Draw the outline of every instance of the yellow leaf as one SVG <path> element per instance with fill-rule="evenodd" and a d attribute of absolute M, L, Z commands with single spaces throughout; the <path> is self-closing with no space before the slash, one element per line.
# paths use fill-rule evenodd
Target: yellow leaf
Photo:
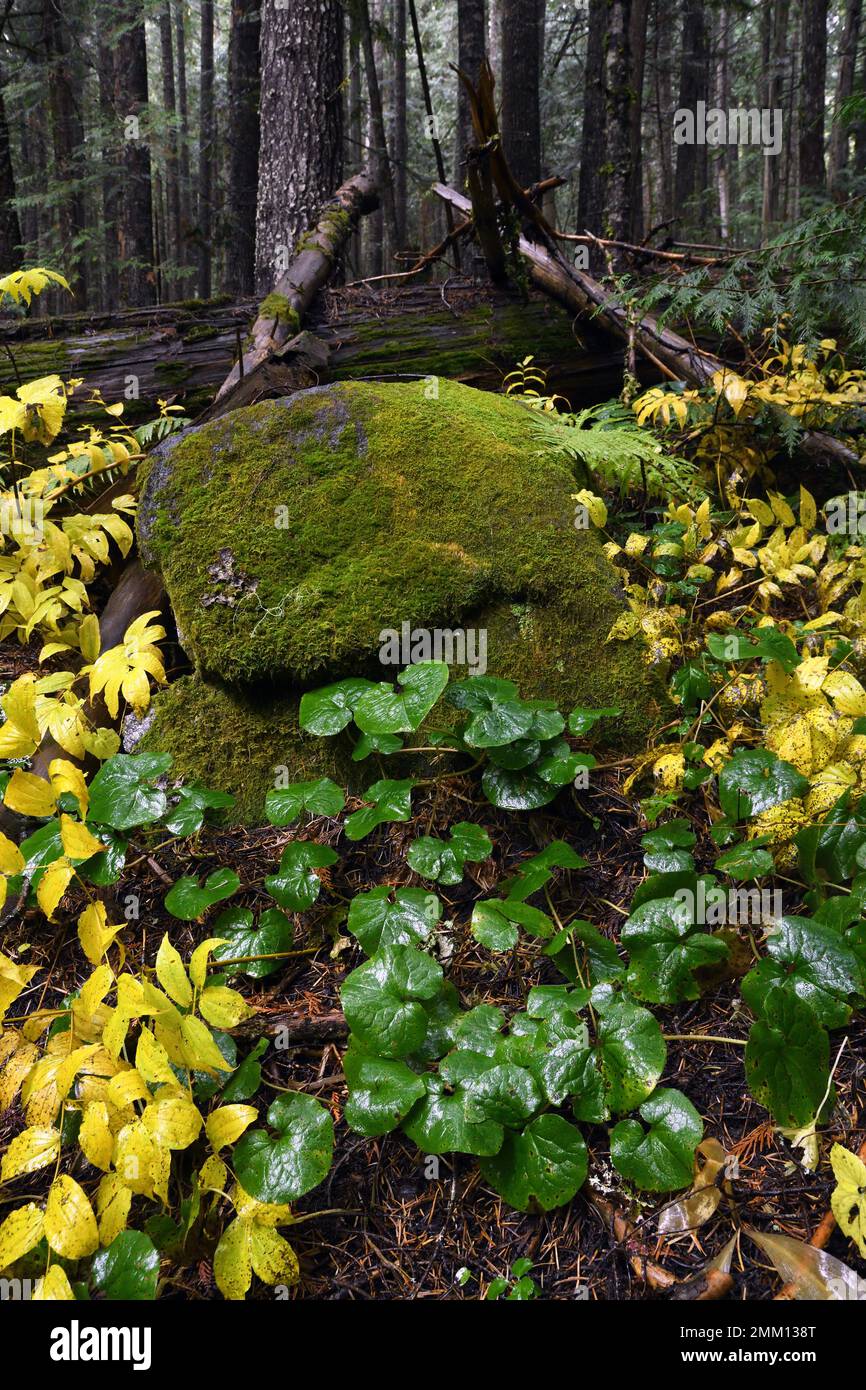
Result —
<path fill-rule="evenodd" d="M 43 1234 L 44 1219 L 42 1210 L 34 1203 L 29 1203 L 16 1208 L 0 1225 L 0 1272 L 21 1258 L 37 1245 Z"/>
<path fill-rule="evenodd" d="M 122 1110 L 136 1102 L 145 1101 L 150 1101 L 150 1093 L 144 1080 L 135 1068 L 131 1068 L 118 1073 L 109 1081 L 107 1089 L 107 1096 L 110 1102 L 118 1108 Z"/>
<path fill-rule="evenodd" d="M 823 684 L 824 693 L 830 697 L 838 713 L 855 718 L 866 714 L 866 692 L 853 675 L 843 671 L 836 670 L 829 673 Z"/>
<path fill-rule="evenodd" d="M 814 498 L 811 493 L 801 485 L 800 492 L 799 518 L 801 526 L 808 532 L 812 531 L 816 525 L 817 515 L 817 506 Z"/>
<path fill-rule="evenodd" d="M 78 934 L 80 943 L 87 958 L 93 966 L 99 965 L 106 951 L 123 925 L 109 926 L 107 922 L 107 915 L 104 903 L 95 900 L 82 912 L 78 919 Z"/>
<path fill-rule="evenodd" d="M 214 1150 L 218 1151 L 227 1145 L 233 1144 L 257 1117 L 257 1110 L 251 1105 L 233 1104 L 217 1108 L 209 1115 L 206 1124 L 207 1136 Z"/>
<path fill-rule="evenodd" d="M 64 851 L 68 858 L 75 860 L 82 860 L 87 859 L 102 851 L 104 847 L 103 843 L 96 839 L 83 823 L 75 820 L 63 812 L 60 818 L 60 826 L 61 840 Z"/>
<path fill-rule="evenodd" d="M 112 1172 L 107 1174 L 101 1179 L 97 1193 L 97 1209 L 100 1244 L 107 1247 L 126 1227 L 133 1194 L 129 1188 L 123 1184 L 117 1174 Z"/>
<path fill-rule="evenodd" d="M 5 1063 L 0 1074 L 0 1113 L 10 1106 L 39 1055 L 37 1047 L 30 1042 L 21 1044 Z"/>
<path fill-rule="evenodd" d="M 164 1047 L 156 1040 L 150 1029 L 142 1026 L 136 1048 L 135 1063 L 136 1069 L 149 1085 L 154 1086 L 164 1084 L 172 1085 L 176 1083 L 176 1078 Z"/>
<path fill-rule="evenodd" d="M 81 768 L 67 760 L 58 758 L 51 761 L 48 768 L 51 785 L 58 800 L 63 792 L 70 792 L 77 798 L 81 819 L 86 817 L 89 801 L 87 785 Z"/>
<path fill-rule="evenodd" d="M 237 1301 L 243 1300 L 250 1285 L 252 1276 L 252 1264 L 249 1244 L 249 1224 L 242 1218 L 236 1218 L 224 1229 L 214 1255 L 213 1272 L 217 1286 L 225 1299 Z"/>
<path fill-rule="evenodd" d="M 831 1150 L 830 1158 L 837 1185 L 831 1197 L 831 1209 L 842 1232 L 854 1241 L 861 1255 L 866 1259 L 866 1164 L 855 1154 L 835 1142 Z"/>
<path fill-rule="evenodd" d="M 84 660 L 89 663 L 94 662 L 98 657 L 100 649 L 100 636 L 99 621 L 95 614 L 88 614 L 79 625 L 77 632 L 77 638 Z"/>
<path fill-rule="evenodd" d="M 43 778 L 16 768 L 6 788 L 4 802 L 10 809 L 23 815 L 44 818 L 52 815 L 56 807 L 56 797 L 51 784 Z"/>
<path fill-rule="evenodd" d="M 605 640 L 609 642 L 616 640 L 627 640 L 635 636 L 640 630 L 640 621 L 638 615 L 632 612 L 626 612 L 619 615 L 611 627 Z"/>
<path fill-rule="evenodd" d="M 0 1181 L 6 1182 L 20 1175 L 34 1172 L 46 1166 L 56 1159 L 60 1149 L 60 1132 L 52 1127 L 34 1127 L 26 1129 L 11 1140 L 0 1166 Z"/>
<path fill-rule="evenodd" d="M 203 1017 L 213 1026 L 220 1029 L 231 1029 L 254 1014 L 255 1010 L 248 1006 L 242 996 L 237 991 L 225 986 L 210 986 L 203 990 L 199 998 L 199 1009 Z"/>
<path fill-rule="evenodd" d="M 38 1280 L 32 1295 L 33 1301 L 75 1301 L 75 1296 L 63 1267 L 58 1264 L 53 1264 L 45 1275 Z"/>
<path fill-rule="evenodd" d="M 591 521 L 597 528 L 603 528 L 607 522 L 607 509 L 603 500 L 588 489 L 582 489 L 577 493 L 572 495 L 573 499 L 585 507 Z"/>
<path fill-rule="evenodd" d="M 193 992 L 191 984 L 179 953 L 171 944 L 167 934 L 162 939 L 157 955 L 155 965 L 157 979 L 171 1000 L 182 1007 L 188 1007 L 192 1004 Z"/>
<path fill-rule="evenodd" d="M 291 1246 L 276 1230 L 257 1224 L 252 1224 L 249 1230 L 249 1246 L 251 1263 L 255 1274 L 265 1283 L 272 1286 L 278 1283 L 289 1285 L 297 1283 L 299 1279 L 299 1270 L 297 1258 Z"/>
<path fill-rule="evenodd" d="M 122 1128 L 116 1137 L 115 1145 L 114 1166 L 118 1179 L 133 1193 L 148 1196 L 153 1194 L 153 1179 L 152 1168 L 155 1157 L 155 1146 L 149 1133 L 141 1121 L 135 1121 Z"/>
<path fill-rule="evenodd" d="M 11 876 L 16 875 L 23 870 L 25 863 L 24 858 L 18 846 L 0 832 L 0 873 Z"/>
<path fill-rule="evenodd" d="M 228 1180 L 228 1171 L 225 1165 L 216 1154 L 212 1154 L 206 1159 L 199 1172 L 199 1180 L 202 1190 L 223 1193 L 225 1192 Z"/>
<path fill-rule="evenodd" d="M 685 766 L 685 759 L 682 752 L 664 754 L 656 760 L 653 766 L 653 774 L 660 791 L 665 792 L 675 792 L 682 789 Z"/>
<path fill-rule="evenodd" d="M 210 954 L 215 947 L 225 942 L 226 938 L 208 938 L 197 946 L 190 957 L 189 966 L 189 974 L 195 989 L 201 989 L 205 983 L 206 978 L 208 961 Z"/>
<path fill-rule="evenodd" d="M 233 1070 L 232 1066 L 227 1062 L 218 1048 L 210 1031 L 202 1020 L 193 1016 L 186 1016 L 181 1020 L 180 1031 L 181 1046 L 185 1063 L 191 1069 L 205 1071 L 212 1075 L 216 1072 Z"/>
<path fill-rule="evenodd" d="M 93 1253 L 99 1246 L 97 1221 L 88 1197 L 78 1183 L 68 1175 L 62 1174 L 54 1180 L 49 1191 L 45 1212 L 44 1229 L 49 1246 L 61 1257 L 69 1259 L 80 1259 Z"/>
<path fill-rule="evenodd" d="M 183 1150 L 195 1141 L 202 1127 L 202 1117 L 194 1103 L 185 1097 L 169 1097 L 151 1102 L 144 1110 L 142 1119 L 153 1139 L 163 1148 Z"/>
<path fill-rule="evenodd" d="M 54 912 L 74 875 L 74 868 L 67 858 L 61 858 L 49 864 L 40 879 L 37 889 L 37 900 L 40 907 L 47 917 L 52 921 Z"/>
<path fill-rule="evenodd" d="M 111 1167 L 114 1142 L 109 1122 L 108 1106 L 102 1101 L 94 1101 L 86 1106 L 78 1137 L 80 1146 L 89 1163 L 105 1171 Z"/>

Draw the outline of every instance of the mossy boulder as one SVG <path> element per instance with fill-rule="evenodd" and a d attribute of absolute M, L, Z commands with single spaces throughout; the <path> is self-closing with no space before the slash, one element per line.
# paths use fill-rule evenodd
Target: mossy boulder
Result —
<path fill-rule="evenodd" d="M 562 706 L 616 704 L 625 712 L 611 731 L 621 746 L 638 746 L 657 717 L 664 695 L 646 666 L 643 639 L 605 642 L 625 602 L 596 532 L 575 529 L 573 492 L 586 482 L 570 462 L 541 446 L 530 411 L 513 401 L 440 379 L 435 395 L 427 384 L 342 383 L 249 407 L 164 442 L 149 461 L 139 512 L 139 541 L 144 560 L 160 569 L 197 679 L 160 698 L 147 744 L 170 742 L 180 765 L 187 725 L 204 717 L 214 740 L 225 742 L 212 702 L 251 702 L 254 709 L 280 710 L 284 741 L 295 741 L 298 692 L 352 674 L 390 680 L 397 672 L 379 663 L 383 629 L 485 630 L 488 672 L 516 679 L 524 695 L 554 697 Z M 295 758 L 269 746 L 267 769 Z M 325 749 L 321 765 L 336 755 Z"/>

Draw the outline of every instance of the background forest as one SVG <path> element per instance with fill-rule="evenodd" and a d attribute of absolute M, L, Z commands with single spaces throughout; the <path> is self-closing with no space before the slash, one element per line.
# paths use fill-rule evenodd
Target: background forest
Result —
<path fill-rule="evenodd" d="M 860 193 L 866 173 L 866 38 L 859 0 L 676 0 L 309 0 L 199 0 L 8 0 L 3 14 L 0 81 L 0 265 L 61 264 L 75 289 L 78 307 L 93 310 L 217 294 L 267 293 L 285 254 L 344 176 L 367 163 L 384 185 L 383 206 L 357 237 L 349 262 L 350 277 L 396 270 L 442 234 L 444 213 L 428 190 L 434 178 L 462 187 L 472 124 L 452 63 L 474 76 L 486 50 L 497 78 L 505 155 L 525 187 L 554 172 L 566 181 L 547 194 L 546 213 L 565 233 L 590 231 L 637 243 L 660 228 L 670 241 L 752 247 L 823 203 Z M 708 106 L 780 111 L 779 150 L 770 158 L 759 144 L 674 144 L 674 112 Z M 34 312 L 58 308 L 57 296 L 46 296 Z"/>

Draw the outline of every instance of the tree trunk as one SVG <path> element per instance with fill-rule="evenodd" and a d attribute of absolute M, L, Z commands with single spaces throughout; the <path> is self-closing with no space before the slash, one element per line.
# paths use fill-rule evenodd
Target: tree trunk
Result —
<path fill-rule="evenodd" d="M 671 28 L 660 13 L 665 0 L 655 0 L 653 22 L 653 50 L 655 74 L 655 129 L 659 166 L 659 198 L 658 219 L 663 223 L 669 223 L 674 217 L 674 169 L 671 137 L 673 112 Z"/>
<path fill-rule="evenodd" d="M 179 191 L 181 238 L 179 256 L 182 267 L 188 265 L 190 260 L 190 239 L 193 223 L 189 141 L 189 123 L 185 36 L 185 15 L 184 0 L 174 0 L 174 28 L 175 32 L 178 126 L 179 162 Z"/>
<path fill-rule="evenodd" d="M 478 82 L 481 65 L 485 55 L 487 34 L 485 11 L 485 0 L 458 0 L 457 12 L 458 20 L 458 64 L 474 84 Z M 465 179 L 464 163 L 467 153 L 475 145 L 468 95 L 462 83 L 457 84 L 457 120 L 455 144 L 455 185 L 462 188 Z"/>
<path fill-rule="evenodd" d="M 197 221 L 198 261 L 198 295 L 206 299 L 211 293 L 213 213 L 213 177 L 215 146 L 213 43 L 214 33 L 214 11 L 213 0 L 200 0 L 200 92 L 199 159 Z"/>
<path fill-rule="evenodd" d="M 255 217 L 259 154 L 259 122 L 258 118 L 260 13 L 258 0 L 233 0 L 229 47 L 228 99 L 229 103 L 227 212 L 229 231 L 226 256 L 226 289 L 233 294 L 253 294 L 255 279 Z"/>
<path fill-rule="evenodd" d="M 502 0 L 502 102 L 500 127 L 505 155 L 515 179 L 525 188 L 538 181 L 541 175 L 541 164 L 539 0 Z"/>
<path fill-rule="evenodd" d="M 386 236 L 396 245 L 397 233 L 393 173 L 388 151 L 388 146 L 379 79 L 379 71 L 368 0 L 358 0 L 358 14 L 360 26 L 360 37 L 367 79 L 369 130 L 369 143 L 374 153 L 375 181 L 381 197 L 382 219 L 374 220 L 371 272 L 378 275 L 384 268 L 384 247 Z"/>
<path fill-rule="evenodd" d="M 342 178 L 342 112 L 341 89 L 343 73 L 342 8 L 339 0 L 296 0 L 289 8 L 279 8 L 274 0 L 266 0 L 262 7 L 261 46 L 261 135 L 256 226 L 256 287 L 263 294 L 270 290 L 277 275 L 288 267 L 298 240 Z"/>
<path fill-rule="evenodd" d="M 46 0 L 43 14 L 44 38 L 48 67 L 48 98 L 50 114 L 54 168 L 66 189 L 57 203 L 57 226 L 60 244 L 60 256 L 65 274 L 81 306 L 87 303 L 87 255 L 81 244 L 87 232 L 86 208 L 82 181 L 83 173 L 84 130 L 80 105 L 75 96 L 76 84 L 70 38 L 60 10 Z"/>
<path fill-rule="evenodd" d="M 102 307 L 112 309 L 118 306 L 119 288 L 118 262 L 119 258 L 118 226 L 120 181 L 118 166 L 118 118 L 114 105 L 114 54 L 108 44 L 101 42 L 98 49 L 98 72 L 99 92 L 102 219 Z"/>
<path fill-rule="evenodd" d="M 407 170 L 408 148 L 407 113 L 407 72 L 406 57 L 407 35 L 407 17 L 406 0 L 393 0 L 393 27 L 392 31 L 394 70 L 394 132 L 393 141 L 396 250 L 405 250 L 407 245 Z"/>
<path fill-rule="evenodd" d="M 163 102 L 166 125 L 165 174 L 166 228 L 164 256 L 172 272 L 179 260 L 181 237 L 177 115 L 171 16 L 169 0 L 164 0 L 158 15 L 162 76 Z M 170 297 L 175 285 L 172 277 L 166 290 Z"/>
<path fill-rule="evenodd" d="M 4 79 L 0 73 L 0 273 L 5 274 L 20 267 L 22 256 L 22 233 L 17 210 L 13 205 L 16 189 L 10 146 L 9 128 L 3 91 Z"/>
<path fill-rule="evenodd" d="M 678 108 L 695 114 L 699 100 L 709 104 L 710 96 L 708 43 L 704 0 L 683 0 L 683 33 Z M 675 181 L 675 206 L 678 216 L 693 226 L 700 226 L 702 208 L 695 201 L 703 197 L 708 183 L 707 146 L 693 142 L 677 145 Z"/>
<path fill-rule="evenodd" d="M 584 100 L 579 189 L 577 209 L 577 226 L 580 233 L 589 231 L 596 235 L 602 234 L 604 214 L 605 110 L 605 90 L 603 73 L 607 11 L 607 0 L 590 0 L 589 23 L 584 81 Z M 591 257 L 592 265 L 596 264 L 597 250 Z"/>
<path fill-rule="evenodd" d="M 862 0 L 847 0 L 843 33 L 840 42 L 834 116 L 829 150 L 828 171 L 828 181 L 831 194 L 837 197 L 842 195 L 844 184 L 844 176 L 849 160 L 849 140 L 851 128 L 850 122 L 842 118 L 842 109 L 853 93 L 861 22 Z"/>
<path fill-rule="evenodd" d="M 123 27 L 116 44 L 114 103 L 116 113 L 122 127 L 122 182 L 118 223 L 120 266 L 120 297 L 130 307 L 156 302 L 152 218 L 151 161 L 145 132 L 141 126 L 142 118 L 146 118 L 148 91 L 146 40 L 143 11 L 139 0 L 117 0 Z"/>
<path fill-rule="evenodd" d="M 632 111 L 635 95 L 630 82 L 632 72 L 629 40 L 631 20 L 631 0 L 609 0 L 607 40 L 604 70 L 605 94 L 606 157 L 607 175 L 605 182 L 604 215 L 605 233 L 614 239 L 626 241 L 630 239 L 631 223 L 630 196 L 633 188 Z"/>
<path fill-rule="evenodd" d="M 824 126 L 827 44 L 827 22 L 828 0 L 802 0 L 802 56 L 800 86 L 799 125 L 799 174 L 801 193 L 819 197 L 825 192 Z"/>
<path fill-rule="evenodd" d="M 790 4 L 790 0 L 775 0 L 770 10 L 771 44 L 765 89 L 765 106 L 771 111 L 783 108 L 786 75 L 790 75 L 790 59 L 786 51 Z M 773 235 L 781 214 L 781 185 L 782 163 L 781 158 L 764 158 L 763 166 L 762 236 L 766 240 Z"/>
<path fill-rule="evenodd" d="M 649 5 L 647 0 L 631 0 L 628 37 L 629 43 L 629 79 L 630 97 L 629 116 L 631 155 L 630 183 L 628 196 L 630 207 L 628 234 L 625 239 L 637 243 L 643 238 L 643 166 L 642 141 L 643 102 L 648 16 Z"/>

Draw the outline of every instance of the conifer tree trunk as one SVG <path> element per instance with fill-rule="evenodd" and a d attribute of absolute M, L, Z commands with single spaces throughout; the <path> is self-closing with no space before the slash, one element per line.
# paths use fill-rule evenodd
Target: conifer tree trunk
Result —
<path fill-rule="evenodd" d="M 261 135 L 256 226 L 256 292 L 268 293 L 278 273 L 290 263 L 296 244 L 318 210 L 342 182 L 342 111 L 341 88 L 343 75 L 342 6 L 338 0 L 296 0 L 287 8 L 278 7 L 274 0 L 263 0 L 261 36 Z"/>
<path fill-rule="evenodd" d="M 229 44 L 228 99 L 229 103 L 227 208 L 229 229 L 226 259 L 226 289 L 235 294 L 252 294 L 254 286 L 256 194 L 259 158 L 259 59 L 260 17 L 258 0 L 233 0 Z"/>
<path fill-rule="evenodd" d="M 121 138 L 121 192 L 119 204 L 118 231 L 120 262 L 120 297 L 124 305 L 137 306 L 154 303 L 156 298 L 152 211 L 151 164 L 149 148 L 141 122 L 145 118 L 148 99 L 147 55 L 143 8 L 139 0 L 118 0 L 118 19 L 122 26 L 115 48 L 114 105 Z"/>

